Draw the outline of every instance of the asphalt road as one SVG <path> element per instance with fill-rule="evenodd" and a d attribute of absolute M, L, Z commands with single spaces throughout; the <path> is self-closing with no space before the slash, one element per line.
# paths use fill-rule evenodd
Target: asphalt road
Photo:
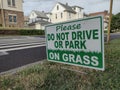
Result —
<path fill-rule="evenodd" d="M 39 36 L 32 37 L 26 36 L 11 36 L 7 37 L 0 37 L 0 73 L 3 72 L 16 68 L 32 63 L 40 61 L 44 59 L 46 59 L 46 52 L 45 37 L 43 36 L 39 37 Z M 112 34 L 111 34 L 110 38 L 111 40 L 115 39 L 120 38 L 120 33 L 114 33 Z M 106 40 L 107 34 L 106 36 L 105 34 L 105 42 Z"/>
<path fill-rule="evenodd" d="M 26 49 L 11 51 L 6 52 L 9 54 L 1 56 L 0 57 L 0 73 L 6 71 L 10 70 L 11 69 L 17 68 L 22 66 L 25 65 L 36 62 L 42 60 L 46 58 L 46 53 L 45 55 L 46 51 L 45 46 L 40 47 Z"/>
<path fill-rule="evenodd" d="M 43 37 L 34 37 L 22 36 L 24 37 L 18 36 L 11 36 L 7 37 L 0 37 L 0 73 L 16 68 L 32 63 L 37 62 L 41 60 L 46 59 L 46 53 L 45 42 L 45 38 Z"/>
<path fill-rule="evenodd" d="M 116 39 L 120 38 L 120 33 L 111 33 L 110 36 L 110 40 Z M 104 37 L 105 36 L 104 40 L 107 41 L 107 35 L 105 33 Z"/>

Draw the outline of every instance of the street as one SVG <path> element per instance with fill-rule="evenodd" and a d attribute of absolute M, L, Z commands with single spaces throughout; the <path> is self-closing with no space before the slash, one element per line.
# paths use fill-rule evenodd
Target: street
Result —
<path fill-rule="evenodd" d="M 30 36 L 8 36 L 6 37 L 0 37 L 0 73 L 3 72 L 13 69 L 26 65 L 32 63 L 37 62 L 41 60 L 46 59 L 46 54 L 45 37 L 43 36 L 39 37 L 39 36 L 34 37 Z M 120 33 L 115 33 L 111 34 L 110 38 L 112 39 L 110 40 L 120 38 Z M 105 34 L 105 42 L 107 36 Z"/>
<path fill-rule="evenodd" d="M 110 36 L 110 40 L 116 39 L 120 38 L 120 33 L 111 33 Z M 107 34 L 105 34 L 104 36 L 104 40 L 106 43 L 107 39 Z"/>
<path fill-rule="evenodd" d="M 41 37 L 33 37 L 25 36 L 27 37 L 23 36 L 14 36 L 12 37 L 4 37 L 0 38 L 0 73 L 6 71 L 10 70 L 11 69 L 17 68 L 28 64 L 36 62 L 42 60 L 46 58 L 45 42 L 45 38 Z"/>

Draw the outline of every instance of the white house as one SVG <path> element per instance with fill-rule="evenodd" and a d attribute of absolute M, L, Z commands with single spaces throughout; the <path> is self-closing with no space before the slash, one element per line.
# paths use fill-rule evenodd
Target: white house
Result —
<path fill-rule="evenodd" d="M 0 0 L 0 26 L 5 27 L 17 27 L 22 28 L 24 25 L 24 20 L 23 5 L 23 0 Z"/>
<path fill-rule="evenodd" d="M 52 10 L 49 19 L 50 17 L 50 21 L 53 23 L 61 22 L 69 20 L 75 20 L 73 19 L 83 18 L 83 11 L 84 9 L 82 7 L 78 6 L 69 6 L 68 3 L 64 4 L 63 4 L 59 2 L 57 3 L 56 4 Z"/>
<path fill-rule="evenodd" d="M 36 10 L 34 10 L 30 13 L 29 18 L 30 22 L 33 22 L 39 20 L 43 20 L 48 21 L 48 19 L 49 19 L 44 11 L 41 12 Z"/>
<path fill-rule="evenodd" d="M 37 20 L 37 21 L 30 23 L 29 22 L 29 27 L 32 29 L 38 29 L 45 30 L 45 25 L 50 24 L 50 22 L 43 20 Z"/>
<path fill-rule="evenodd" d="M 39 11 L 34 10 L 30 13 L 29 18 L 29 27 L 33 29 L 40 29 L 44 30 L 45 29 L 45 25 L 50 24 L 49 19 L 45 12 L 43 11 L 41 12 Z"/>

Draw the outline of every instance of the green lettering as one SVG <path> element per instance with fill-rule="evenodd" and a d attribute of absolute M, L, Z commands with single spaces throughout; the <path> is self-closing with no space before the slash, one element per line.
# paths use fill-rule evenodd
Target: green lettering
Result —
<path fill-rule="evenodd" d="M 82 33 L 83 32 L 79 31 L 77 33 L 77 37 L 78 41 L 80 39 L 82 39 Z"/>
<path fill-rule="evenodd" d="M 76 38 L 76 32 L 72 32 L 72 40 L 75 40 Z"/>
<path fill-rule="evenodd" d="M 67 48 L 69 44 L 69 41 L 65 41 L 65 48 Z"/>
<path fill-rule="evenodd" d="M 86 40 L 82 41 L 80 41 L 81 45 L 81 49 L 86 49 L 86 45 L 84 44 L 86 44 Z"/>
<path fill-rule="evenodd" d="M 92 35 L 92 30 L 88 30 L 90 31 L 86 31 L 87 40 L 88 39 L 90 39 Z"/>
<path fill-rule="evenodd" d="M 60 40 L 60 33 L 57 33 L 56 35 L 56 39 L 59 40 Z"/>
<path fill-rule="evenodd" d="M 93 39 L 98 39 L 99 38 L 98 35 L 98 29 L 94 29 L 96 30 L 93 30 Z"/>
<path fill-rule="evenodd" d="M 62 27 L 58 26 L 56 27 L 56 31 L 57 31 Z"/>
<path fill-rule="evenodd" d="M 79 49 L 80 48 L 79 45 L 79 41 L 75 41 L 75 49 Z"/>
<path fill-rule="evenodd" d="M 78 24 L 77 27 L 77 29 L 80 29 L 81 28 L 81 24 Z"/>
<path fill-rule="evenodd" d="M 70 41 L 70 43 L 69 48 L 73 48 L 74 50 L 74 46 L 72 41 Z"/>

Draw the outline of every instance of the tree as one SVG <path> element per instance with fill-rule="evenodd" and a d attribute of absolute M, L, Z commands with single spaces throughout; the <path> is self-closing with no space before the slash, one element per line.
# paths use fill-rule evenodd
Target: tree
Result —
<path fill-rule="evenodd" d="M 117 14 L 112 16 L 111 27 L 111 33 L 114 29 L 114 31 L 119 30 L 120 30 L 120 13 Z"/>

